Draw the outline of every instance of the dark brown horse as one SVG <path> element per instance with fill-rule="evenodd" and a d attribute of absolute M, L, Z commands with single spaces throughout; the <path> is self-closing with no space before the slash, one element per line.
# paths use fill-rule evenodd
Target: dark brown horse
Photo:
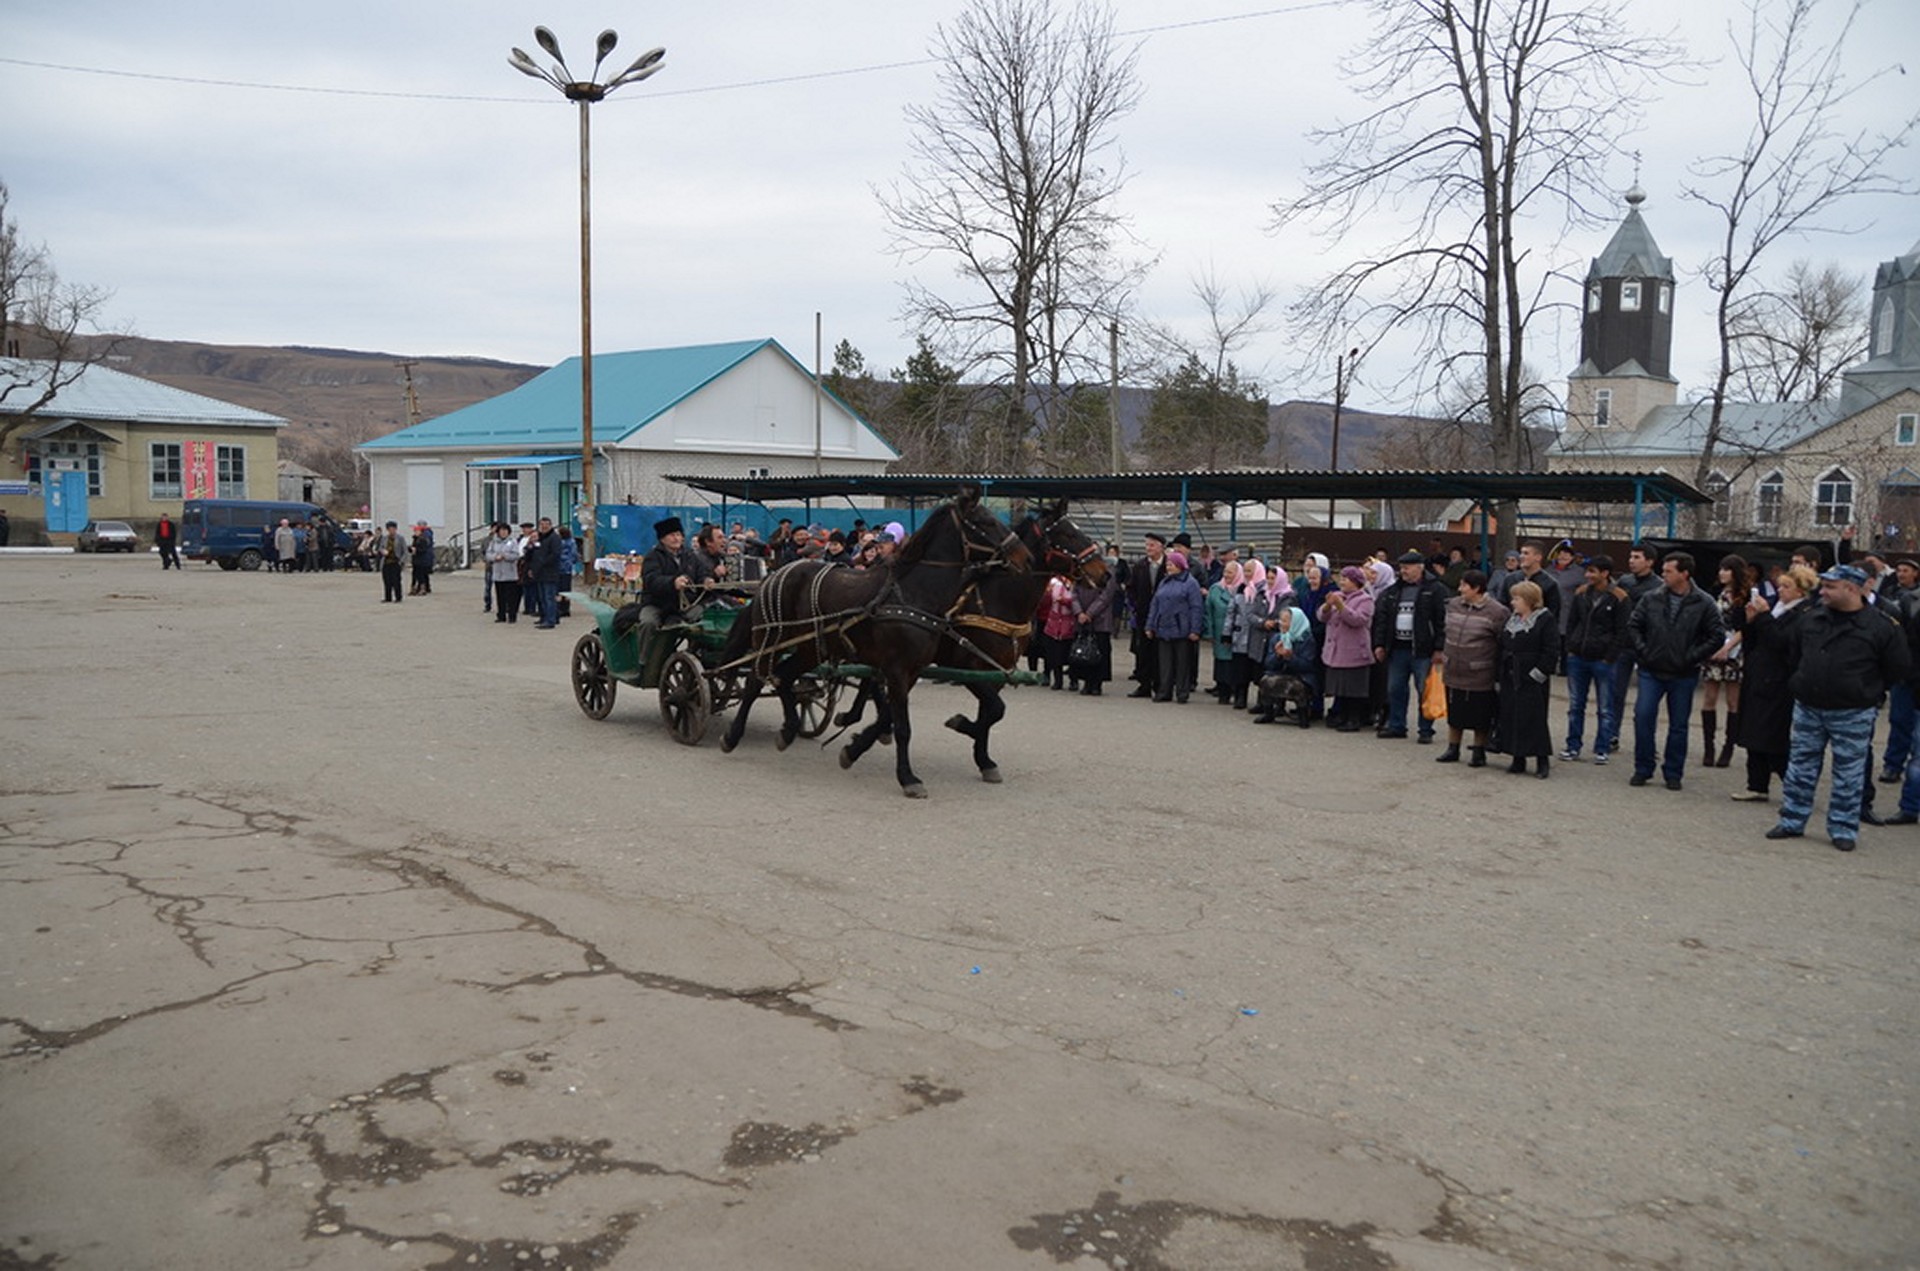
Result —
<path fill-rule="evenodd" d="M 1023 519 L 1014 532 L 1035 563 L 1031 570 L 1002 570 L 979 577 L 951 616 L 952 632 L 942 638 L 935 657 L 939 666 L 967 670 L 1011 672 L 1023 658 L 1032 633 L 1032 618 L 1047 583 L 1056 574 L 1101 587 L 1109 574 L 1097 544 L 1067 518 L 1068 503 L 1064 498 Z M 974 719 L 958 713 L 945 720 L 947 727 L 972 739 L 975 762 L 983 781 L 998 783 L 1003 777 L 989 750 L 990 731 L 1005 716 L 1004 681 L 986 679 L 966 684 L 980 705 Z M 876 722 L 855 735 L 841 753 L 842 767 L 849 766 L 892 729 L 891 709 L 882 684 L 872 689 L 864 685 L 854 705 L 837 722 L 856 723 L 868 696 L 879 702 Z"/>
<path fill-rule="evenodd" d="M 737 747 L 753 702 L 769 681 L 781 699 L 784 715 L 778 743 L 784 750 L 802 726 L 793 687 L 799 677 L 823 662 L 852 661 L 868 664 L 885 692 L 896 749 L 896 774 L 905 795 L 925 798 L 925 788 L 911 768 L 908 697 L 921 672 L 934 663 L 944 640 L 954 634 L 951 615 L 964 596 L 998 574 L 1030 573 L 1034 562 L 1027 546 L 980 502 L 980 489 L 968 485 L 957 499 L 935 510 L 921 528 L 908 538 L 889 567 L 862 571 L 813 561 L 794 562 L 769 576 L 734 624 L 720 661 L 744 666 L 746 678 L 739 707 L 721 743 L 726 752 Z"/>

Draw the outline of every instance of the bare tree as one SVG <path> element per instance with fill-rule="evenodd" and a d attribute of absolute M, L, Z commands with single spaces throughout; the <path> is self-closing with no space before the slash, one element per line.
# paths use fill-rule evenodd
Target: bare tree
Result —
<path fill-rule="evenodd" d="M 1817 269 L 1804 260 L 1796 260 L 1779 286 L 1753 292 L 1740 305 L 1738 326 L 1732 333 L 1734 386 L 1748 401 L 1823 402 L 1839 392 L 1842 372 L 1867 354 L 1869 334 L 1865 279 L 1830 263 Z"/>
<path fill-rule="evenodd" d="M 989 449 L 1017 464 L 1057 417 L 1071 417 L 1076 385 L 1099 382 L 1105 328 L 1142 270 L 1119 261 L 1114 244 L 1125 228 L 1115 203 L 1126 178 L 1112 130 L 1139 100 L 1135 54 L 1118 48 L 1109 12 L 1088 2 L 1057 15 L 1052 0 L 974 0 L 952 23 L 938 28 L 931 51 L 941 65 L 937 100 L 908 108 L 913 155 L 901 180 L 877 195 L 892 227 L 894 251 L 910 260 L 953 258 L 973 292 L 949 297 L 917 283 L 909 285 L 905 316 L 913 329 L 934 334 L 969 380 L 983 376 L 1001 387 L 1001 425 Z"/>
<path fill-rule="evenodd" d="M 1888 172 L 1889 161 L 1920 125 L 1920 113 L 1895 120 L 1890 128 L 1841 131 L 1836 117 L 1848 103 L 1894 67 L 1849 83 L 1842 66 L 1842 53 L 1860 7 L 1850 3 L 1830 36 L 1819 30 L 1819 0 L 1749 0 L 1744 28 L 1728 32 L 1748 88 L 1746 104 L 1751 113 L 1744 145 L 1736 152 L 1709 157 L 1692 166 L 1693 180 L 1681 195 L 1716 212 L 1721 225 L 1720 244 L 1701 272 L 1715 295 L 1719 361 L 1708 397 L 1708 420 L 1695 473 L 1696 486 L 1709 478 L 1730 440 L 1726 407 L 1742 381 L 1743 344 L 1750 354 L 1757 313 L 1765 312 L 1765 300 L 1755 290 L 1762 260 L 1783 238 L 1845 228 L 1831 219 L 1844 202 L 1859 195 L 1911 191 L 1914 183 Z M 1696 533 L 1704 514 L 1696 511 Z"/>
<path fill-rule="evenodd" d="M 5 183 L 0 181 L 0 446 L 89 367 L 112 352 L 113 342 L 88 339 L 111 294 L 103 289 L 61 282 L 46 247 L 25 241 L 9 209 L 10 195 Z"/>
<path fill-rule="evenodd" d="M 1527 235 L 1554 236 L 1554 226 L 1598 223 L 1590 206 L 1601 189 L 1604 164 L 1637 118 L 1647 83 L 1677 63 L 1677 48 L 1665 39 L 1639 35 L 1615 3 L 1557 3 L 1553 0 L 1374 0 L 1380 35 L 1358 53 L 1351 77 L 1370 106 L 1357 120 L 1314 133 L 1325 154 L 1310 167 L 1306 191 L 1273 207 L 1276 228 L 1302 221 L 1323 225 L 1340 242 L 1358 227 L 1401 222 L 1402 208 L 1413 209 L 1413 222 L 1395 240 L 1336 271 L 1293 307 L 1295 326 L 1320 354 L 1358 342 L 1365 347 L 1391 328 L 1414 329 L 1436 386 L 1455 375 L 1478 384 L 1499 467 L 1523 468 L 1527 447 L 1525 342 L 1553 268 L 1530 247 Z M 1503 506 L 1499 518 L 1502 544 L 1512 542 L 1513 508 Z"/>

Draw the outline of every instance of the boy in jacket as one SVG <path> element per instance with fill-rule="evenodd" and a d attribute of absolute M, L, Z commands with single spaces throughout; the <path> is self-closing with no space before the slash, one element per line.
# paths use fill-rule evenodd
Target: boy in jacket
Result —
<path fill-rule="evenodd" d="M 1595 764 L 1606 764 L 1618 726 L 1613 714 L 1615 661 L 1630 644 L 1628 624 L 1633 610 L 1627 592 L 1613 583 L 1613 563 L 1608 556 L 1599 553 L 1590 559 L 1585 570 L 1585 582 L 1573 591 L 1566 624 L 1564 656 L 1569 690 L 1569 702 L 1565 747 L 1559 757 L 1564 761 L 1578 761 L 1582 749 L 1586 707 L 1590 689 L 1594 695 L 1597 717 L 1594 753 Z"/>

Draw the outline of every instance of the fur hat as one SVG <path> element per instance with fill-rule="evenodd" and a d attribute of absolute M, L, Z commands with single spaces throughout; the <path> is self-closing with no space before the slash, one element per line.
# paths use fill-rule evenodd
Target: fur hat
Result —
<path fill-rule="evenodd" d="M 654 523 L 653 529 L 657 538 L 663 538 L 671 534 L 684 533 L 684 528 L 679 518 L 670 516 Z"/>

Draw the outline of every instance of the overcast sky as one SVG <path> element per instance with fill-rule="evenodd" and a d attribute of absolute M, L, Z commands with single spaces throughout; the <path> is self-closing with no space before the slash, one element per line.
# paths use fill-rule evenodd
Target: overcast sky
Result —
<path fill-rule="evenodd" d="M 553 362 L 578 352 L 577 129 L 574 107 L 505 63 L 538 22 L 552 27 L 578 71 L 603 25 L 619 27 L 618 66 L 655 44 L 669 49 L 664 71 L 593 108 L 595 346 L 599 351 L 771 336 L 811 363 L 815 310 L 823 311 L 827 347 L 846 337 L 882 372 L 901 365 L 913 341 L 898 319 L 904 279 L 954 287 L 947 262 L 896 259 L 872 188 L 899 175 L 908 150 L 903 108 L 936 93 L 928 40 L 960 0 L 734 0 L 641 5 L 563 0 L 264 5 L 223 0 L 5 0 L 0 6 L 0 171 L 24 236 L 48 245 L 64 277 L 113 289 L 108 324 L 148 337 Z M 1338 0 L 1275 7 L 1255 0 L 1115 0 L 1116 27 L 1139 46 L 1143 102 L 1118 130 L 1131 178 L 1122 205 L 1156 267 L 1136 300 L 1142 318 L 1195 328 L 1194 276 L 1294 291 L 1340 260 L 1337 247 L 1267 231 L 1271 203 L 1296 191 L 1311 150 L 1304 133 L 1358 109 L 1338 69 L 1368 34 L 1369 10 Z M 1650 32 L 1670 31 L 1722 66 L 1660 89 L 1640 137 L 1648 223 L 1680 272 L 1675 370 L 1687 392 L 1708 366 L 1710 297 L 1691 273 L 1713 248 L 1712 219 L 1676 197 L 1690 159 L 1739 146 L 1741 98 L 1724 61 L 1731 0 L 1625 0 Z M 1802 254 L 1865 273 L 1920 240 L 1915 200 L 1878 199 L 1847 210 L 1855 233 L 1794 244 L 1774 265 Z M 1849 60 L 1857 76 L 1920 49 L 1920 4 L 1869 0 Z M 1296 371 L 1295 343 L 1277 331 L 1239 356 L 1277 400 L 1331 396 L 1331 367 Z M 1353 404 L 1387 410 L 1417 407 L 1388 351 L 1363 371 Z M 1558 382 L 1578 355 L 1572 316 L 1537 332 L 1532 360 Z M 1920 78 L 1896 72 L 1859 102 L 1859 120 L 1914 109 Z M 1609 236 L 1607 227 L 1537 248 L 1580 271 Z"/>

